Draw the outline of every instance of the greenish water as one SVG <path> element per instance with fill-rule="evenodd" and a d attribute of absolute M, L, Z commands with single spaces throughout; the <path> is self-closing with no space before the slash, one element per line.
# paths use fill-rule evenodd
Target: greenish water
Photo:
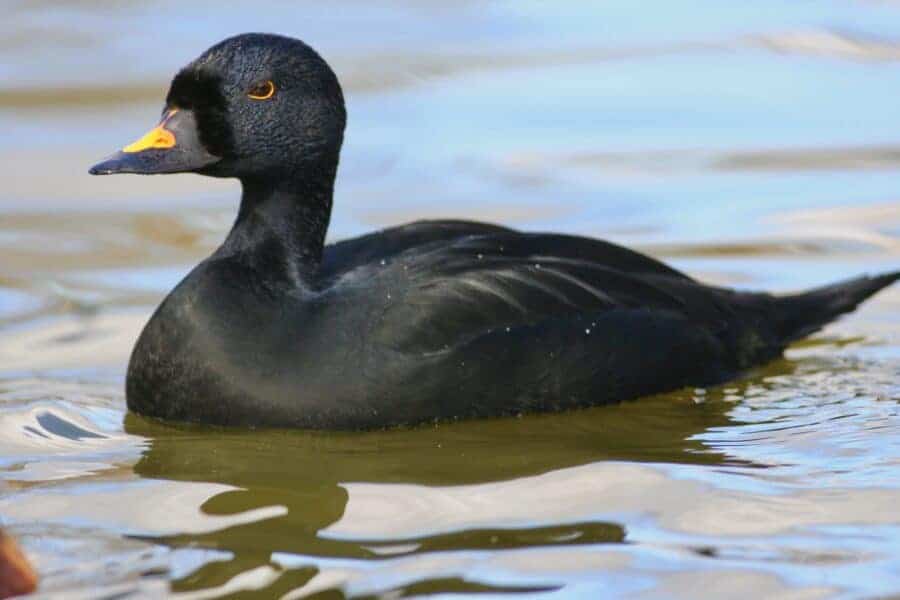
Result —
<path fill-rule="evenodd" d="M 0 491 L 0 524 L 17 536 L 40 572 L 46 596 L 321 597 L 483 596 L 695 598 L 884 597 L 900 591 L 900 288 L 887 290 L 854 314 L 788 351 L 787 357 L 717 389 L 689 390 L 601 409 L 362 434 L 226 430 L 158 424 L 126 413 L 122 384 L 132 342 L 160 298 L 224 236 L 236 210 L 236 184 L 190 176 L 89 178 L 86 168 L 153 125 L 171 73 L 214 41 L 245 30 L 278 31 L 307 39 L 333 64 L 347 90 L 350 118 L 335 204 L 332 240 L 421 217 L 464 217 L 602 237 L 645 250 L 711 282 L 751 289 L 793 290 L 858 274 L 900 268 L 900 118 L 900 3 L 871 1 L 722 3 L 718 2 L 346 2 L 340 4 L 253 2 L 11 2 L 0 25 Z"/>

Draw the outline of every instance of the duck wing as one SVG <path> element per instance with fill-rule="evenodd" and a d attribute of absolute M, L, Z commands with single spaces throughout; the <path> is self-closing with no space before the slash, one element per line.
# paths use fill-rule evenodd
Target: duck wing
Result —
<path fill-rule="evenodd" d="M 495 330 L 507 330 L 556 318 L 579 319 L 618 309 L 639 310 L 673 313 L 717 332 L 726 328 L 736 315 L 729 303 L 731 291 L 705 286 L 661 262 L 619 246 L 597 240 L 565 235 L 506 231 L 484 235 L 473 235 L 425 245 L 394 255 L 384 264 L 368 265 L 346 274 L 345 280 L 378 280 L 372 289 L 386 298 L 374 327 L 374 339 L 401 352 L 424 353 L 443 351 Z"/>

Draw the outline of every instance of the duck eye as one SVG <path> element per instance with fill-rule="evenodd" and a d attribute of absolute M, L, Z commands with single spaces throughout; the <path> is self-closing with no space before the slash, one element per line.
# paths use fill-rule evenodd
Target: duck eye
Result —
<path fill-rule="evenodd" d="M 275 84 L 270 80 L 253 85 L 248 91 L 248 95 L 251 99 L 258 100 L 266 100 L 271 98 L 275 92 Z"/>

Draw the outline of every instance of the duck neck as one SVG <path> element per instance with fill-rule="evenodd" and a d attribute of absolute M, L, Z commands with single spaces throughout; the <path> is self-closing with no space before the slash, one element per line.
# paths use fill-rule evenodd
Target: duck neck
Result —
<path fill-rule="evenodd" d="M 241 178 L 243 190 L 237 219 L 219 253 L 242 256 L 273 275 L 277 271 L 285 278 L 294 281 L 312 278 L 321 261 L 331 210 L 335 172 L 333 168 L 329 173 L 320 173 L 314 178 Z"/>

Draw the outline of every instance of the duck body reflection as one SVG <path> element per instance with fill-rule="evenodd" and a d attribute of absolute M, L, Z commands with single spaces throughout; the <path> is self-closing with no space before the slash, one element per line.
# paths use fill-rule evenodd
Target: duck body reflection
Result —
<path fill-rule="evenodd" d="M 182 506 L 186 519 L 196 511 L 220 517 L 258 514 L 270 516 L 205 532 L 149 537 L 150 541 L 178 548 L 205 548 L 230 552 L 230 559 L 211 561 L 173 585 L 173 590 L 190 591 L 194 581 L 219 582 L 260 567 L 285 569 L 278 582 L 287 590 L 306 586 L 335 559 L 357 568 L 371 560 L 416 560 L 432 556 L 440 563 L 448 557 L 487 551 L 621 544 L 628 537 L 623 524 L 589 517 L 592 499 L 604 485 L 617 485 L 618 475 L 592 473 L 590 464 L 621 461 L 723 464 L 724 457 L 688 439 L 708 428 L 727 425 L 729 404 L 716 397 L 698 405 L 688 393 L 574 413 L 476 421 L 432 427 L 376 432 L 247 431 L 191 425 L 167 425 L 132 414 L 125 416 L 126 432 L 146 438 L 148 445 L 133 471 L 144 480 L 215 487 L 216 491 L 200 506 Z M 438 507 L 428 499 L 427 490 L 459 490 L 467 499 L 464 507 L 455 504 L 451 514 L 461 521 L 440 525 Z M 409 581 L 432 591 L 479 591 L 473 582 L 450 581 L 444 564 L 439 577 L 411 575 Z M 378 519 L 377 503 L 369 502 L 371 491 L 402 510 L 410 527 L 400 528 L 395 518 Z M 513 505 L 526 512 L 514 519 L 510 513 L 509 493 L 525 493 Z M 373 517 L 391 532 L 369 532 L 366 524 Z M 524 583 L 520 586 L 503 586 L 513 592 L 547 588 Z M 555 473 L 555 480 L 541 483 L 541 475 Z M 791 368 L 788 363 L 778 363 L 775 373 Z M 547 508 L 555 513 L 538 517 Z"/>

